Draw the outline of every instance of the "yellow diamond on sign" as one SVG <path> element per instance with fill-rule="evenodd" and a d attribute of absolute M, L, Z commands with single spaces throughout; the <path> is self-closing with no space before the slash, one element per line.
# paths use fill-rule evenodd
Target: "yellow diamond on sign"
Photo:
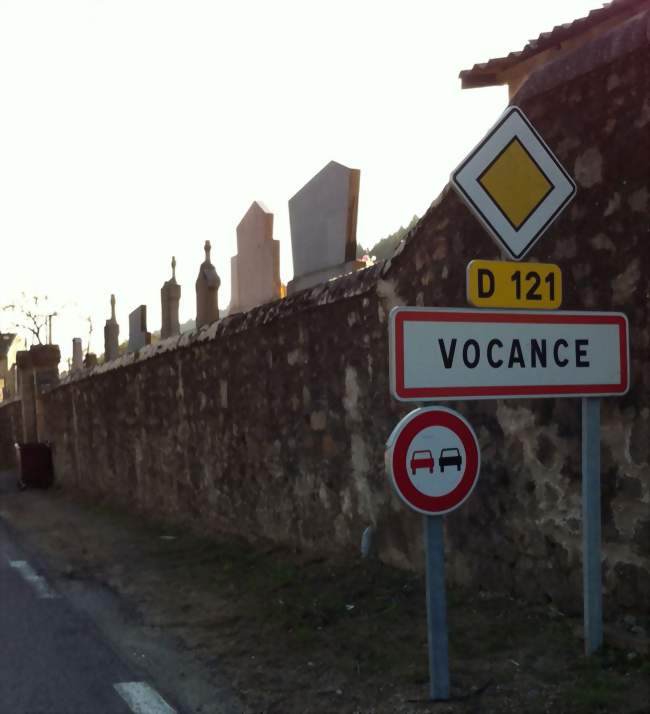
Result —
<path fill-rule="evenodd" d="M 518 107 L 511 106 L 480 142 L 451 175 L 451 183 L 458 194 L 510 258 L 519 261 L 525 256 L 540 237 L 566 207 L 576 192 L 575 183 Z"/>
<path fill-rule="evenodd" d="M 479 182 L 514 228 L 518 230 L 553 188 L 550 182 L 516 137 L 503 150 L 478 179 Z"/>

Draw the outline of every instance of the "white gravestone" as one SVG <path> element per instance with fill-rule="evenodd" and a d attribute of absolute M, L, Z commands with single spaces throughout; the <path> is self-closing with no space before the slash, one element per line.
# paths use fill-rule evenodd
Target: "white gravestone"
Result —
<path fill-rule="evenodd" d="M 82 342 L 81 338 L 73 338 L 72 366 L 72 371 L 78 371 L 84 368 L 83 360 L 83 353 Z"/>
<path fill-rule="evenodd" d="M 364 262 L 356 259 L 356 230 L 360 174 L 360 170 L 348 168 L 332 160 L 289 200 L 289 207 L 294 277 L 286 288 L 289 294 L 366 266 Z"/>
<path fill-rule="evenodd" d="M 147 332 L 146 317 L 146 305 L 141 305 L 129 315 L 129 333 L 128 352 L 134 352 L 151 343 L 151 333 Z"/>
<path fill-rule="evenodd" d="M 255 306 L 281 298 L 280 263 L 280 242 L 273 239 L 273 215 L 261 202 L 253 202 L 237 227 L 237 255 L 231 258 L 231 302 L 228 314 L 245 311 Z"/>

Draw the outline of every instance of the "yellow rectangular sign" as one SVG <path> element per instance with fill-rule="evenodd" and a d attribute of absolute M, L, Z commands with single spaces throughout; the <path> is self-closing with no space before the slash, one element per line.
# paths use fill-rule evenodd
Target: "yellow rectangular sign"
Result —
<path fill-rule="evenodd" d="M 475 260 L 470 262 L 467 268 L 467 298 L 470 304 L 479 307 L 501 308 L 556 309 L 562 305 L 562 277 L 560 267 L 553 264 Z"/>

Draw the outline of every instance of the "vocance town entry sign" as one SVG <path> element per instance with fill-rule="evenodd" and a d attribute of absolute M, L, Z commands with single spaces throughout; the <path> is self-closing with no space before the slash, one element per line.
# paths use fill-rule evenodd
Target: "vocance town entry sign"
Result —
<path fill-rule="evenodd" d="M 625 394 L 629 387 L 629 343 L 627 317 L 619 313 L 552 311 L 523 311 L 404 307 L 393 309 L 390 314 L 389 333 L 391 393 L 397 399 L 403 401 L 549 397 L 615 396 Z"/>

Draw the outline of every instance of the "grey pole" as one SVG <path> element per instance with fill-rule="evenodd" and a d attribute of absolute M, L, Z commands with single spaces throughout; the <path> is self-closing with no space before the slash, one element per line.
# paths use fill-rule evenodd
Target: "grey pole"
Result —
<path fill-rule="evenodd" d="M 602 600 L 601 512 L 600 457 L 600 398 L 582 398 L 582 524 L 583 570 L 584 628 L 585 655 L 589 656 L 599 649 L 603 643 Z"/>
<path fill-rule="evenodd" d="M 426 589 L 430 686 L 430 696 L 432 700 L 448 700 L 450 695 L 448 655 L 448 639 L 447 630 L 443 518 L 444 516 L 425 516 L 426 572 Z"/>
<path fill-rule="evenodd" d="M 48 344 L 52 344 L 52 319 L 54 316 L 58 316 L 57 312 L 53 312 L 55 313 L 52 313 L 47 316 L 48 322 L 48 333 L 47 342 Z"/>

